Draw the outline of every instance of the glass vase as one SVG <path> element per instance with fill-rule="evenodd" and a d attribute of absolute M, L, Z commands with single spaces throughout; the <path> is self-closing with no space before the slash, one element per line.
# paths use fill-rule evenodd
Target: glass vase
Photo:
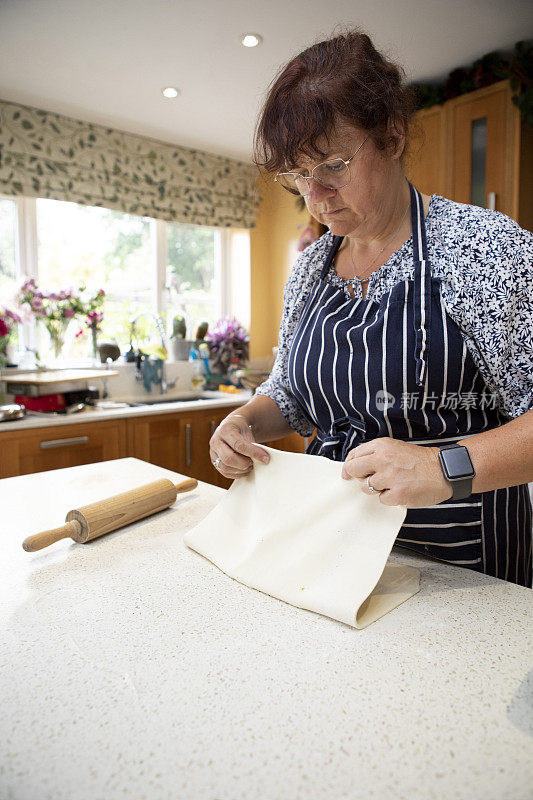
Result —
<path fill-rule="evenodd" d="M 100 362 L 97 340 L 98 338 L 98 330 L 94 327 L 90 326 L 91 348 L 91 353 L 94 366 L 97 366 Z"/>
<path fill-rule="evenodd" d="M 66 331 L 70 322 L 70 318 L 63 318 L 58 320 L 54 319 L 47 319 L 43 321 L 49 335 L 55 359 L 58 360 L 60 356 L 65 340 Z"/>

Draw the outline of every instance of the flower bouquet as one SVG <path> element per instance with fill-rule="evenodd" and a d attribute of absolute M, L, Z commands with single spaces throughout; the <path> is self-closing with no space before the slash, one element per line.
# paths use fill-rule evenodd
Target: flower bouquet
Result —
<path fill-rule="evenodd" d="M 210 350 L 210 356 L 212 360 L 214 369 L 225 376 L 232 362 L 240 365 L 248 360 L 249 346 L 249 336 L 247 332 L 235 318 L 224 317 L 220 319 L 206 335 Z"/>
<path fill-rule="evenodd" d="M 16 325 L 22 322 L 22 318 L 19 313 L 5 306 L 0 306 L 0 367 L 4 366 L 8 363 L 7 352 L 7 347 L 11 339 L 15 329 Z"/>
<path fill-rule="evenodd" d="M 20 305 L 29 308 L 36 319 L 41 320 L 46 328 L 50 338 L 55 357 L 58 358 L 64 343 L 65 334 L 68 326 L 75 313 L 74 289 L 64 290 L 56 292 L 41 291 L 38 287 L 34 278 L 28 278 L 22 285 L 17 298 Z"/>
<path fill-rule="evenodd" d="M 42 321 L 49 335 L 55 357 L 59 357 L 64 343 L 66 331 L 73 318 L 85 318 L 93 338 L 93 349 L 96 350 L 96 336 L 103 318 L 101 310 L 106 292 L 100 290 L 95 294 L 88 293 L 85 286 L 56 291 L 40 290 L 34 278 L 28 278 L 22 285 L 17 296 L 17 301 L 21 307 L 29 310 L 37 320 Z"/>
<path fill-rule="evenodd" d="M 105 296 L 104 290 L 100 289 L 95 295 L 83 296 L 85 292 L 85 288 L 83 288 L 79 303 L 80 306 L 78 314 L 86 317 L 86 324 L 91 334 L 92 354 L 94 360 L 99 361 L 98 356 L 97 341 L 104 315 L 102 309 Z"/>

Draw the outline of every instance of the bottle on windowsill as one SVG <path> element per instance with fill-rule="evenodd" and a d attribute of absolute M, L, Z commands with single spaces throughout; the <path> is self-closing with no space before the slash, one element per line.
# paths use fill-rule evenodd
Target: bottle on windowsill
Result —
<path fill-rule="evenodd" d="M 240 374 L 241 368 L 240 363 L 238 358 L 232 359 L 229 367 L 227 371 L 227 382 L 232 384 L 238 388 L 243 388 L 240 378 Z"/>

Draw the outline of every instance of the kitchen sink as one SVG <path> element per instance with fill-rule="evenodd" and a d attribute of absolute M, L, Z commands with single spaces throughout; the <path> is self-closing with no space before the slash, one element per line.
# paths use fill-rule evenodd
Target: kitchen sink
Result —
<path fill-rule="evenodd" d="M 152 383 L 150 392 L 147 390 L 143 381 L 138 379 L 138 373 L 134 363 L 116 363 L 113 368 L 118 374 L 109 382 L 105 399 L 118 402 L 125 402 L 133 406 L 142 406 L 160 403 L 166 403 L 197 399 L 201 397 L 202 387 L 194 384 L 198 376 L 198 366 L 193 362 L 173 362 L 165 364 L 165 377 L 168 387 L 167 392 L 161 392 L 161 383 Z"/>

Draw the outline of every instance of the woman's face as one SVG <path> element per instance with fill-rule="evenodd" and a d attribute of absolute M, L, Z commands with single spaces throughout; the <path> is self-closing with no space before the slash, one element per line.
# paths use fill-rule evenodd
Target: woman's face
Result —
<path fill-rule="evenodd" d="M 343 188 L 336 190 L 327 188 L 312 179 L 309 194 L 304 198 L 310 214 L 328 227 L 334 235 L 370 238 L 379 234 L 379 228 L 391 199 L 391 188 L 394 184 L 393 177 L 399 168 L 399 157 L 401 149 L 394 155 L 377 149 L 371 137 L 368 137 L 355 157 L 349 164 L 349 183 Z M 313 161 L 304 155 L 297 165 L 298 169 L 307 169 L 310 173 L 313 167 L 325 160 L 339 157 L 347 161 L 368 135 L 366 131 L 344 123 L 338 123 L 328 142 L 319 140 L 318 146 L 327 153 L 325 158 Z"/>

